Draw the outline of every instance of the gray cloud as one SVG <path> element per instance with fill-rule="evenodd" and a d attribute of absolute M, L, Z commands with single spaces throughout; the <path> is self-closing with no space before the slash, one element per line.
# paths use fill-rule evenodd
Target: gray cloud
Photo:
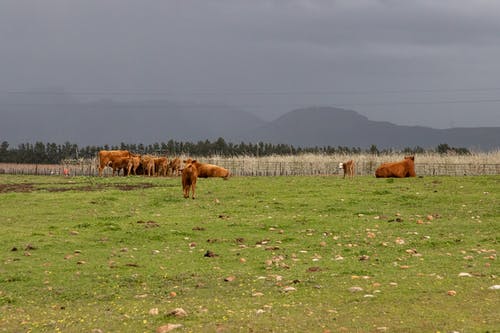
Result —
<path fill-rule="evenodd" d="M 98 100 L 108 93 L 110 98 L 123 98 L 129 91 L 135 98 L 146 99 L 153 95 L 157 98 L 225 103 L 249 110 L 269 119 L 297 107 L 316 105 L 342 106 L 358 111 L 375 120 L 387 120 L 402 124 L 439 127 L 458 126 L 500 126 L 498 94 L 500 90 L 500 1 L 433 0 L 410 1 L 394 0 L 309 0 L 254 0 L 177 0 L 165 1 L 97 0 L 75 1 L 53 0 L 0 1 L 0 92 L 57 87 Z"/>

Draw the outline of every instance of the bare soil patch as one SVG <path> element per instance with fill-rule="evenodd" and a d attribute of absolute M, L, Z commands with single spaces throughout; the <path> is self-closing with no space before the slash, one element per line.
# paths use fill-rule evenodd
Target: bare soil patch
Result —
<path fill-rule="evenodd" d="M 21 184 L 0 184 L 0 193 L 17 192 L 31 192 L 35 189 L 34 184 L 30 183 L 25 183 Z"/>
<path fill-rule="evenodd" d="M 47 184 L 25 183 L 19 184 L 0 184 L 0 193 L 21 192 L 29 192 L 38 191 L 42 190 L 50 192 L 80 191 L 85 192 L 94 191 L 106 189 L 118 189 L 124 191 L 128 191 L 144 189 L 155 187 L 156 185 L 150 183 L 128 184 L 123 184 L 103 185 L 99 184 L 86 186 L 76 186 L 73 184 L 60 183 L 61 187 L 43 187 Z"/>

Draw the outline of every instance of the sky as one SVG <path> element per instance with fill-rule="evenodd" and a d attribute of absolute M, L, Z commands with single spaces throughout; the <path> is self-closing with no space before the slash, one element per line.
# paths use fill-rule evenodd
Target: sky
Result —
<path fill-rule="evenodd" d="M 0 5 L 0 100 L 17 95 L 70 93 L 80 100 L 137 100 L 158 99 L 227 105 L 253 113 L 268 121 L 294 109 L 312 106 L 333 106 L 357 111 L 372 120 L 381 120 L 403 125 L 419 125 L 437 128 L 489 126 L 500 126 L 500 1 L 486 0 L 164 0 L 1 0 Z"/>

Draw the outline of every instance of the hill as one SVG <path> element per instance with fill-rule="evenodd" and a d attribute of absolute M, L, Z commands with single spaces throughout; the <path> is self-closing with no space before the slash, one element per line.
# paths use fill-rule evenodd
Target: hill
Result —
<path fill-rule="evenodd" d="M 253 131 L 248 137 L 249 141 L 261 140 L 265 142 L 280 143 L 287 143 L 298 146 L 342 146 L 367 148 L 373 144 L 383 148 L 399 148 L 420 146 L 424 147 L 434 147 L 441 143 L 446 143 L 452 146 L 490 150 L 500 147 L 500 128 L 496 127 L 486 128 L 466 128 L 436 129 L 419 126 L 401 126 L 389 122 L 373 121 L 354 111 L 329 107 L 314 107 L 291 111 L 272 122 L 268 123 Z"/>

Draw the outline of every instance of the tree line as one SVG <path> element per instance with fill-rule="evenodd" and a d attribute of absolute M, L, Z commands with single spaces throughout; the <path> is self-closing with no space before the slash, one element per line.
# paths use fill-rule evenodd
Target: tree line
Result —
<path fill-rule="evenodd" d="M 7 163 L 52 164 L 58 164 L 63 161 L 72 160 L 90 159 L 95 158 L 100 150 L 127 150 L 133 153 L 172 156 L 187 155 L 204 157 L 215 156 L 231 157 L 238 156 L 247 156 L 296 155 L 308 153 L 317 154 L 359 154 L 363 153 L 376 154 L 387 154 L 397 152 L 391 149 L 379 149 L 375 144 L 364 150 L 358 147 L 333 146 L 315 147 L 297 147 L 286 144 L 274 144 L 261 142 L 257 143 L 236 143 L 226 142 L 222 137 L 214 141 L 205 140 L 194 143 L 171 140 L 164 142 L 147 145 L 141 144 L 130 144 L 122 143 L 116 146 L 105 145 L 101 146 L 89 146 L 81 147 L 68 141 L 63 144 L 37 142 L 20 144 L 16 147 L 11 147 L 7 141 L 3 141 L 0 145 L 0 162 Z M 451 153 L 462 155 L 471 153 L 465 148 L 457 148 L 451 147 L 447 144 L 440 144 L 432 151 L 442 154 Z M 429 152 L 421 147 L 412 148 L 408 147 L 400 151 L 406 154 L 415 154 Z"/>

